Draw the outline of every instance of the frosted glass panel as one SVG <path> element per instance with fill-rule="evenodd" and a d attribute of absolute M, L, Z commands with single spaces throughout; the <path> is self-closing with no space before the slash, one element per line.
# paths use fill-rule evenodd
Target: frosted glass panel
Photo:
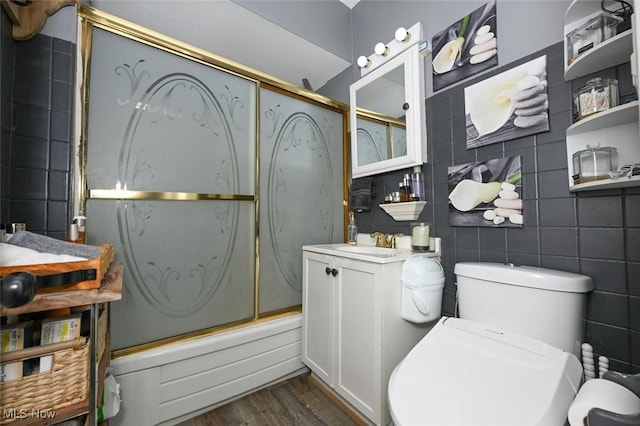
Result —
<path fill-rule="evenodd" d="M 265 89 L 258 95 L 256 82 L 93 27 L 89 77 L 86 150 L 86 182 L 91 193 L 86 205 L 88 243 L 112 243 L 115 247 L 115 260 L 124 264 L 123 299 L 112 304 L 112 349 L 126 348 L 213 327 L 256 318 L 256 296 L 261 314 L 301 304 L 302 264 L 302 245 L 343 241 L 343 175 L 344 113 Z M 256 240 L 260 241 L 259 295 L 256 295 Z M 137 191 L 131 199 L 110 199 L 124 196 L 114 189 Z M 200 194 L 224 194 L 216 200 Z M 257 113 L 261 117 L 258 146 Z M 256 194 L 256 180 L 261 194 Z"/>
<path fill-rule="evenodd" d="M 300 304 L 302 281 L 302 246 L 306 244 L 317 244 L 343 241 L 343 114 L 268 90 L 262 89 L 260 93 L 261 128 L 260 133 L 260 278 L 259 312 L 263 313 Z"/>
<path fill-rule="evenodd" d="M 99 29 L 94 29 L 91 62 L 87 168 L 91 171 L 87 178 L 89 189 L 114 189 L 119 181 L 122 189 L 148 191 L 239 194 L 254 194 L 255 174 L 255 112 L 256 84 L 239 77 L 168 53 Z"/>
<path fill-rule="evenodd" d="M 357 147 L 358 165 L 361 166 L 388 159 L 392 157 L 389 152 L 388 139 L 389 141 L 388 127 L 382 123 L 358 118 L 357 133 Z"/>
<path fill-rule="evenodd" d="M 119 201 L 90 199 L 87 203 L 88 242 L 109 242 L 115 245 L 117 260 L 124 264 L 124 300 L 113 304 L 113 349 L 120 349 L 255 317 L 255 201 L 179 201 L 161 200 L 166 192 L 243 195 L 253 198 L 255 190 L 256 150 L 256 82 L 245 79 L 99 29 L 93 29 L 87 138 L 87 181 L 89 189 L 125 189 L 146 192 L 144 199 Z"/>
<path fill-rule="evenodd" d="M 407 155 L 407 149 L 406 128 L 395 125 L 390 125 L 391 137 L 393 149 L 391 158 L 393 158 Z"/>
<path fill-rule="evenodd" d="M 254 230 L 255 217 L 253 202 L 210 201 L 139 201 L 87 200 L 88 243 L 110 243 L 115 245 L 115 259 L 124 265 L 124 284 L 122 301 L 112 303 L 113 349 L 119 349 L 253 317 L 254 311 L 254 274 L 253 261 L 255 257 Z"/>

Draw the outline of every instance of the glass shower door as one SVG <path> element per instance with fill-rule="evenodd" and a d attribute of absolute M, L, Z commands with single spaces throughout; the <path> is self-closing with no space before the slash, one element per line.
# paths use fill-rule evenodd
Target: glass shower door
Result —
<path fill-rule="evenodd" d="M 260 250 L 259 313 L 274 311 L 301 304 L 302 272 L 302 245 L 341 242 L 344 238 L 343 181 L 343 113 L 286 95 L 273 90 L 261 88 L 260 95 Z"/>
<path fill-rule="evenodd" d="M 89 197 L 86 204 L 88 243 L 101 242 L 114 243 L 117 259 L 125 265 L 123 300 L 112 305 L 113 349 L 119 349 L 151 342 L 221 325 L 255 318 L 255 210 L 256 82 L 166 52 L 94 27 L 90 71 L 86 177 Z"/>

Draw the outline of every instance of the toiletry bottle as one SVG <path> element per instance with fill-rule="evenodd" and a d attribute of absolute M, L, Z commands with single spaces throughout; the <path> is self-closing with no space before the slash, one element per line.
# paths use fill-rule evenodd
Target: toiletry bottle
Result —
<path fill-rule="evenodd" d="M 78 227 L 78 242 L 83 244 L 85 243 L 86 225 L 86 217 L 84 216 L 75 216 L 73 219 L 73 223 L 77 223 Z"/>
<path fill-rule="evenodd" d="M 355 222 L 355 216 L 353 211 L 351 211 L 350 214 L 349 218 L 349 222 L 347 230 L 347 243 L 353 245 L 357 244 L 357 232 L 358 234 L 357 226 Z"/>
<path fill-rule="evenodd" d="M 424 177 L 420 166 L 415 166 L 412 174 L 411 175 L 411 184 L 412 192 L 418 195 L 419 201 L 426 201 L 426 198 L 424 182 Z"/>
<path fill-rule="evenodd" d="M 410 187 L 403 182 L 399 182 L 399 186 L 400 202 L 406 202 L 410 201 Z"/>
<path fill-rule="evenodd" d="M 70 224 L 67 235 L 66 241 L 74 243 L 81 243 L 81 242 L 79 238 L 79 230 L 78 225 L 74 220 L 74 222 Z"/>
<path fill-rule="evenodd" d="M 404 186 L 406 186 L 409 193 L 415 192 L 412 188 L 412 179 L 411 174 L 406 173 L 403 177 L 403 182 Z"/>

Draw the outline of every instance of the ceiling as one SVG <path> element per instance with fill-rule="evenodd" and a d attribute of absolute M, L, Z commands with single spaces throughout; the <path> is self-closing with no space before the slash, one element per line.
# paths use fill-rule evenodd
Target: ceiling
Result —
<path fill-rule="evenodd" d="M 303 78 L 308 80 L 312 88 L 318 89 L 352 64 L 330 52 L 267 20 L 230 0 L 203 1 L 191 0 L 172 1 L 142 0 L 129 1 L 121 0 L 91 0 L 91 6 L 120 17 L 210 52 L 285 81 L 303 87 Z"/>

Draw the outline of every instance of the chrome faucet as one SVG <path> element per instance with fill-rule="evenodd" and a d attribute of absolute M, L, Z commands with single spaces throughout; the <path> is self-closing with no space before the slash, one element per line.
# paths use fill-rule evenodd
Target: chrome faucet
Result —
<path fill-rule="evenodd" d="M 387 236 L 383 232 L 377 231 L 376 231 L 370 234 L 371 239 L 372 238 L 376 238 L 376 247 L 390 248 L 390 241 L 387 240 Z"/>

